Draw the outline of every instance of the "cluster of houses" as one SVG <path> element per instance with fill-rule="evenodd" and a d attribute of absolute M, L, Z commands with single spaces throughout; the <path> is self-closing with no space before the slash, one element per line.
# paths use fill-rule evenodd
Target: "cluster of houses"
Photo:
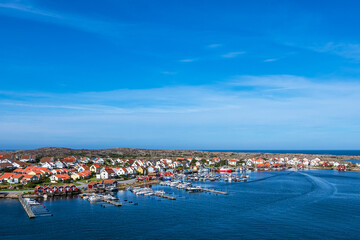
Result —
<path fill-rule="evenodd" d="M 333 166 L 331 167 L 347 166 L 347 164 L 342 164 L 336 161 L 324 161 L 318 158 L 310 159 L 312 160 L 305 158 L 301 159 L 297 158 L 290 158 L 284 157 L 286 158 L 273 158 L 265 160 L 266 159 L 259 158 L 247 159 L 246 162 L 246 166 L 253 166 L 257 168 L 276 168 L 289 167 L 293 167 L 301 169 L 301 168 L 316 167 L 324 167 Z"/>
<path fill-rule="evenodd" d="M 146 174 L 146 179 L 167 172 L 174 172 L 180 169 L 188 169 L 197 170 L 204 167 L 214 166 L 222 160 L 217 157 L 209 159 L 203 159 L 199 157 L 191 158 L 185 158 L 150 160 L 131 159 L 109 158 L 94 158 L 69 156 L 58 160 L 54 157 L 42 157 L 38 163 L 34 163 L 35 159 L 35 155 L 29 155 L 17 156 L 13 154 L 0 155 L 0 170 L 5 172 L 0 174 L 0 182 L 28 184 L 26 183 L 37 181 L 47 176 L 51 182 L 68 182 L 86 179 L 95 178 L 104 180 L 117 178 L 125 176 L 130 177 L 138 176 L 138 179 L 143 179 Z M 274 158 L 268 159 L 258 158 L 244 159 L 246 160 L 236 159 L 227 159 L 222 162 L 230 167 L 242 167 L 269 168 L 295 167 L 330 166 L 336 167 L 340 165 L 337 161 L 323 161 L 319 158 L 311 159 L 286 158 Z"/>
<path fill-rule="evenodd" d="M 73 184 L 66 184 L 58 186 L 51 185 L 47 185 L 43 186 L 39 185 L 35 187 L 34 192 L 37 194 L 59 195 L 73 194 L 79 192 L 79 189 Z"/>

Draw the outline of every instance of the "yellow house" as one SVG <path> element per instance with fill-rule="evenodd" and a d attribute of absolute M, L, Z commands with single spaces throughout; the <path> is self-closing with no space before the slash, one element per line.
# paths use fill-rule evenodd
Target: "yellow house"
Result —
<path fill-rule="evenodd" d="M 77 180 L 81 178 L 77 173 L 75 173 L 70 176 L 73 180 Z"/>
<path fill-rule="evenodd" d="M 140 165 L 137 169 L 137 172 L 141 174 L 144 174 L 145 170 L 145 168 L 141 166 Z"/>

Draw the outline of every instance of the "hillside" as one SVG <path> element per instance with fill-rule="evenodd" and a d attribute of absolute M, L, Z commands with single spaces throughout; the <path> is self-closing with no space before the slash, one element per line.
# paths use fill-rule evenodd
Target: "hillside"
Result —
<path fill-rule="evenodd" d="M 46 147 L 42 148 L 29 150 L 5 151 L 0 151 L 0 154 L 7 154 L 14 153 L 18 155 L 25 155 L 48 156 L 62 157 L 74 155 L 75 156 L 100 157 L 111 157 L 134 158 L 139 158 L 154 159 L 170 157 L 172 158 L 179 157 L 195 157 L 210 158 L 214 157 L 227 158 L 237 158 L 241 159 L 254 157 L 258 158 L 287 157 L 291 158 L 295 157 L 300 158 L 307 158 L 311 159 L 317 157 L 323 160 L 359 160 L 360 156 L 345 156 L 327 155 L 305 154 L 285 154 L 263 153 L 253 153 L 217 152 L 198 151 L 188 150 L 172 150 L 150 149 L 122 148 L 98 149 L 76 149 L 57 147 Z"/>

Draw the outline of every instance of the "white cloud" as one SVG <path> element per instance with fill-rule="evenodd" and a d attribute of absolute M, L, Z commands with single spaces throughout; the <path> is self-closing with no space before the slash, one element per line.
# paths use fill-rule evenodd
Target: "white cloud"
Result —
<path fill-rule="evenodd" d="M 222 46 L 222 44 L 211 44 L 206 46 L 209 48 L 218 48 Z"/>
<path fill-rule="evenodd" d="M 242 55 L 246 53 L 242 51 L 237 51 L 239 52 L 230 52 L 221 56 L 224 58 L 234 58 L 240 55 Z"/>
<path fill-rule="evenodd" d="M 339 43 L 329 42 L 323 45 L 312 46 L 308 47 L 308 48 L 317 52 L 335 54 L 345 58 L 356 60 L 360 60 L 360 44 L 356 43 Z"/>
<path fill-rule="evenodd" d="M 30 18 L 39 21 L 49 22 L 55 24 L 65 26 L 87 32 L 92 33 L 98 34 L 109 37 L 118 37 L 120 31 L 123 32 L 123 30 L 130 25 L 89 18 L 85 16 L 76 15 L 62 12 L 58 12 L 50 9 L 44 9 L 34 4 L 30 1 L 20 1 L 13 3 L 14 2 L 6 3 L 0 3 L 0 9 L 7 10 L 1 12 L 4 14 L 9 14 L 16 17 L 23 18 Z"/>
<path fill-rule="evenodd" d="M 178 62 L 180 62 L 187 63 L 196 61 L 196 59 L 183 59 Z"/>
<path fill-rule="evenodd" d="M 121 89 L 103 92 L 65 93 L 39 93 L 40 98 L 33 94 L 24 94 L 20 92 L 2 92 L 6 100 L 0 100 L 1 110 L 0 131 L 9 135 L 25 137 L 33 135 L 35 129 L 43 129 L 40 133 L 67 137 L 73 136 L 80 141 L 91 138 L 118 140 L 127 135 L 153 143 L 157 139 L 161 142 L 176 144 L 176 140 L 190 144 L 186 148 L 193 148 L 202 143 L 206 145 L 217 143 L 231 144 L 235 141 L 244 144 L 251 142 L 271 142 L 275 137 L 279 143 L 286 144 L 294 139 L 314 143 L 314 139 L 320 143 L 322 137 L 340 144 L 341 135 L 360 137 L 360 105 L 355 103 L 360 102 L 360 83 L 352 80 L 316 79 L 287 75 L 270 75 L 268 76 L 235 76 L 230 82 L 213 85 L 191 86 L 180 86 L 146 89 Z M 295 146 L 299 142 L 294 141 Z"/>
<path fill-rule="evenodd" d="M 162 74 L 167 75 L 175 75 L 178 73 L 176 72 L 165 71 L 163 72 L 162 73 Z"/>
<path fill-rule="evenodd" d="M 265 59 L 264 62 L 274 62 L 278 60 L 279 59 L 273 58 L 269 58 L 271 59 Z"/>

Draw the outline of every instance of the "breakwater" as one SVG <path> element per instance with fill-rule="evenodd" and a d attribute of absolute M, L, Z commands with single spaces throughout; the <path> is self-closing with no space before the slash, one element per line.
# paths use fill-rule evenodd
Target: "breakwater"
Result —
<path fill-rule="evenodd" d="M 35 215 L 29 205 L 25 202 L 23 197 L 21 195 L 18 197 L 19 201 L 23 207 L 29 218 L 35 218 Z"/>

